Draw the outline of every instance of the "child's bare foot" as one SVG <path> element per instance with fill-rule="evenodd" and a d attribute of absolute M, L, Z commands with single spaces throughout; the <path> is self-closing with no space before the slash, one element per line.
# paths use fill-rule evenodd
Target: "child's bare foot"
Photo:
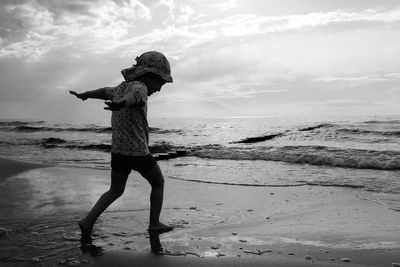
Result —
<path fill-rule="evenodd" d="M 153 232 L 162 233 L 172 231 L 174 227 L 173 226 L 169 226 L 164 224 L 160 222 L 152 224 L 151 223 L 148 230 L 149 232 Z"/>
<path fill-rule="evenodd" d="M 92 229 L 86 226 L 85 222 L 83 218 L 78 224 L 80 228 L 81 232 L 81 238 L 80 240 L 82 244 L 92 244 L 92 237 L 91 235 Z"/>

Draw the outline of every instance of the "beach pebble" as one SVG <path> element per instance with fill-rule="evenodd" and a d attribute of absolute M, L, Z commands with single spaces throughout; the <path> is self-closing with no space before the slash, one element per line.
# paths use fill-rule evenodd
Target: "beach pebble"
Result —
<path fill-rule="evenodd" d="M 312 257 L 308 255 L 307 255 L 303 258 L 306 260 L 311 260 L 314 258 Z"/>
<path fill-rule="evenodd" d="M 335 259 L 333 258 L 329 258 L 330 261 L 335 261 Z"/>
<path fill-rule="evenodd" d="M 236 235 L 235 236 L 239 234 L 235 233 L 232 233 L 232 235 Z"/>
<path fill-rule="evenodd" d="M 341 261 L 346 262 L 350 262 L 353 260 L 349 258 L 342 258 Z"/>
<path fill-rule="evenodd" d="M 69 262 L 67 266 L 71 267 L 75 266 L 79 266 L 80 265 L 80 261 L 76 260 Z"/>
<path fill-rule="evenodd" d="M 238 241 L 244 243 L 248 241 L 246 240 L 244 240 L 241 239 Z"/>
<path fill-rule="evenodd" d="M 213 250 L 221 248 L 221 246 L 222 245 L 218 244 L 214 246 L 211 246 L 211 249 L 215 249 Z"/>
<path fill-rule="evenodd" d="M 40 259 L 38 258 L 32 258 L 31 261 L 33 263 L 39 263 L 40 261 Z"/>
<path fill-rule="evenodd" d="M 247 212 L 253 212 L 255 210 L 251 209 L 248 209 Z"/>
<path fill-rule="evenodd" d="M 296 254 L 291 252 L 287 254 L 290 256 L 294 256 Z"/>
<path fill-rule="evenodd" d="M 395 267 L 400 267 L 400 263 L 392 263 L 392 266 Z"/>

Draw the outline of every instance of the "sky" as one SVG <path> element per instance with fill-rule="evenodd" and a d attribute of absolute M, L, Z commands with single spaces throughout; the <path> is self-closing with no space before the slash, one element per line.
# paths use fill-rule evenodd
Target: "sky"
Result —
<path fill-rule="evenodd" d="M 205 0 L 187 0 L 1 0 L 0 5 L 0 118 L 26 118 L 63 121 L 97 121 L 109 117 L 109 111 L 103 110 L 104 104 L 101 100 L 81 101 L 68 94 L 68 90 L 82 92 L 108 86 L 117 86 L 123 79 L 119 71 L 135 63 L 135 58 L 144 52 L 154 50 L 164 53 L 170 61 L 174 83 L 165 85 L 162 91 L 149 97 L 148 117 L 275 117 L 357 115 L 400 115 L 400 2 L 396 0 Z"/>

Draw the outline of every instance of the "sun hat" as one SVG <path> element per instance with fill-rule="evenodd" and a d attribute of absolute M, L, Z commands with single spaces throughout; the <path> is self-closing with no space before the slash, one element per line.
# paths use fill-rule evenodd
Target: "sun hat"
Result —
<path fill-rule="evenodd" d="M 159 52 L 155 51 L 150 51 L 144 53 L 135 59 L 136 63 L 132 67 L 122 70 L 121 72 L 123 76 L 126 81 L 131 81 L 140 76 L 148 72 L 152 73 L 157 74 L 163 78 L 167 82 L 173 82 L 170 65 L 165 55 Z"/>

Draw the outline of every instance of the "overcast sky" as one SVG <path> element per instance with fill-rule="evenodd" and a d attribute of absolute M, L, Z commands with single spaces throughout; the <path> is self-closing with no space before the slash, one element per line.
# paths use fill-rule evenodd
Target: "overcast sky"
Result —
<path fill-rule="evenodd" d="M 106 86 L 115 86 L 123 80 L 119 70 L 133 65 L 135 57 L 146 51 L 155 50 L 162 52 L 169 58 L 175 83 L 165 85 L 161 92 L 149 98 L 149 117 L 176 117 L 279 116 L 340 115 L 367 115 L 400 114 L 400 2 L 396 0 L 205 0 L 198 1 L 158 0 L 85 0 L 0 0 L 0 118 L 31 118 L 61 120 L 97 120 L 109 117 L 109 113 L 102 110 L 104 103 L 95 100 L 79 101 L 68 94 L 70 89 L 80 92 Z"/>

